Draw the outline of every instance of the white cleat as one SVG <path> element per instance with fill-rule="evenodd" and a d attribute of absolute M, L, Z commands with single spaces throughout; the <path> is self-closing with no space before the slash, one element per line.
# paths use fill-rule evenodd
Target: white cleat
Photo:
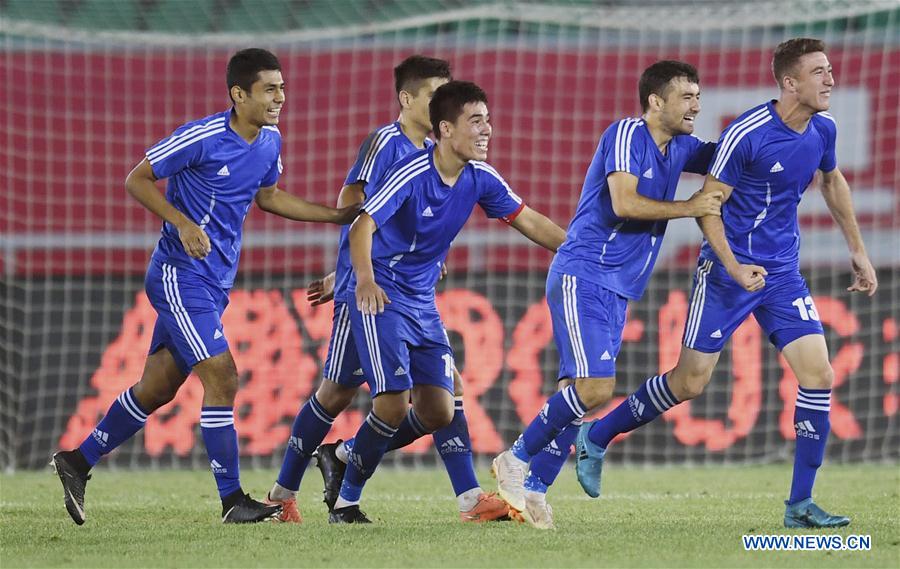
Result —
<path fill-rule="evenodd" d="M 522 514 L 523 519 L 537 529 L 546 530 L 556 529 L 553 519 L 552 507 L 546 501 L 546 494 L 538 492 L 526 491 L 525 496 L 526 507 Z"/>
<path fill-rule="evenodd" d="M 508 449 L 496 457 L 492 463 L 492 475 L 497 479 L 499 496 L 512 508 L 520 512 L 525 510 L 526 505 L 524 483 L 528 464 L 516 457 Z"/>

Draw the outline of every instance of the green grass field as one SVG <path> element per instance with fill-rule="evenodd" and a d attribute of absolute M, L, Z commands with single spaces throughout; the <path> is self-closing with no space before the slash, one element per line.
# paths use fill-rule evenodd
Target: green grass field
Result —
<path fill-rule="evenodd" d="M 309 470 L 299 499 L 304 525 L 224 526 L 218 522 L 219 506 L 211 476 L 204 471 L 162 471 L 112 472 L 99 468 L 87 489 L 87 524 L 77 528 L 65 513 L 59 482 L 50 471 L 1 475 L 0 536 L 2 547 L 1 567 L 547 567 L 900 567 L 900 470 L 894 466 L 826 466 L 820 473 L 816 494 L 825 508 L 853 517 L 851 527 L 826 533 L 871 535 L 872 549 L 867 552 L 745 552 L 741 535 L 796 533 L 782 528 L 783 500 L 790 477 L 790 465 L 722 468 L 608 469 L 602 499 L 588 499 L 578 487 L 569 464 L 550 494 L 558 529 L 543 532 L 509 522 L 474 525 L 460 524 L 446 474 L 441 470 L 383 470 L 369 483 L 362 507 L 376 523 L 370 526 L 329 526 L 320 496 L 321 480 L 317 471 Z M 244 488 L 261 497 L 274 479 L 274 471 L 244 471 Z M 480 476 L 487 489 L 493 482 L 484 471 Z"/>

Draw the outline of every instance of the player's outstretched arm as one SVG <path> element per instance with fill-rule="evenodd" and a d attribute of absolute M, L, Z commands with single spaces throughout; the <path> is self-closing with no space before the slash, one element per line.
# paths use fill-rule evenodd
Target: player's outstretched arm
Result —
<path fill-rule="evenodd" d="M 849 184 L 839 169 L 835 168 L 831 171 L 823 174 L 822 194 L 833 217 L 841 229 L 848 246 L 851 256 L 851 262 L 854 274 L 854 283 L 846 290 L 865 292 L 870 296 L 874 294 L 878 286 L 877 277 L 873 266 L 868 257 L 855 215 L 853 208 Z"/>
<path fill-rule="evenodd" d="M 364 314 L 377 314 L 384 312 L 384 305 L 391 302 L 384 291 L 376 284 L 371 256 L 372 250 L 372 237 L 377 227 L 371 216 L 363 211 L 350 228 L 349 237 L 351 261 L 357 282 L 356 294 L 357 308 Z"/>
<path fill-rule="evenodd" d="M 697 192 L 687 201 L 660 201 L 643 196 L 637 192 L 638 179 L 635 175 L 625 172 L 614 172 L 607 177 L 610 190 L 610 196 L 614 213 L 621 218 L 640 220 L 664 220 L 687 217 L 717 216 L 721 215 L 720 210 L 724 195 L 719 191 L 714 190 Z"/>
<path fill-rule="evenodd" d="M 210 252 L 211 248 L 209 239 L 203 229 L 193 222 L 166 200 L 155 184 L 157 179 L 148 160 L 144 158 L 128 175 L 125 182 L 125 187 L 129 194 L 150 211 L 175 227 L 178 231 L 183 246 L 186 253 L 195 258 L 202 259 Z"/>
<path fill-rule="evenodd" d="M 310 202 L 288 193 L 274 186 L 260 188 L 256 196 L 256 201 L 259 207 L 263 210 L 292 220 L 334 223 L 341 225 L 351 223 L 358 213 L 360 205 L 356 204 L 338 209 Z"/>
<path fill-rule="evenodd" d="M 544 215 L 526 206 L 525 206 L 510 224 L 513 227 L 530 240 L 554 252 L 556 252 L 566 239 L 566 231 L 560 227 Z"/>
<path fill-rule="evenodd" d="M 765 285 L 766 269 L 760 266 L 739 263 L 729 245 L 725 234 L 724 225 L 720 215 L 709 215 L 698 218 L 698 223 L 706 239 L 730 276 L 746 290 L 752 292 L 762 289 Z M 706 178 L 703 188 L 698 194 L 710 193 L 722 195 L 722 204 L 730 197 L 733 188 L 721 182 L 711 175 Z"/>

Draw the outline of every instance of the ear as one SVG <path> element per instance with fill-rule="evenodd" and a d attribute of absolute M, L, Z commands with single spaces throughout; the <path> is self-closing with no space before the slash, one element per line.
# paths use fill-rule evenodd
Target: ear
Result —
<path fill-rule="evenodd" d="M 648 97 L 649 108 L 655 111 L 660 111 L 664 103 L 664 99 L 655 93 L 651 93 Z"/>
<path fill-rule="evenodd" d="M 242 88 L 236 85 L 230 89 L 230 93 L 232 98 L 235 103 L 240 103 L 244 102 L 245 96 L 246 94 Z"/>
<path fill-rule="evenodd" d="M 448 138 L 452 136 L 453 126 L 451 122 L 446 120 L 442 120 L 439 124 L 441 134 L 441 138 Z"/>
<path fill-rule="evenodd" d="M 406 109 L 410 108 L 412 99 L 412 95 L 407 91 L 401 90 L 398 95 L 398 99 L 400 103 L 402 109 Z"/>
<path fill-rule="evenodd" d="M 792 77 L 786 74 L 783 80 L 782 85 L 784 90 L 792 93 L 796 93 L 797 87 L 796 80 Z"/>

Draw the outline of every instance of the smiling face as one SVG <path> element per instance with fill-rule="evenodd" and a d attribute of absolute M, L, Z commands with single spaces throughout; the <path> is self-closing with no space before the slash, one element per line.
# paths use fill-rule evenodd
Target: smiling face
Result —
<path fill-rule="evenodd" d="M 490 117 L 486 103 L 482 102 L 469 102 L 464 105 L 461 113 L 453 123 L 446 121 L 441 121 L 441 141 L 446 140 L 455 154 L 463 161 L 483 161 L 487 159 L 489 141 L 492 135 L 492 127 L 490 123 Z"/>
<path fill-rule="evenodd" d="M 700 102 L 700 89 L 698 84 L 684 77 L 674 77 L 664 91 L 665 96 L 651 95 L 657 99 L 653 107 L 658 109 L 660 116 L 660 125 L 673 136 L 681 134 L 693 134 L 695 120 L 701 109 Z"/>
<path fill-rule="evenodd" d="M 258 127 L 269 125 L 278 125 L 281 111 L 285 101 L 285 85 L 280 70 L 265 70 L 259 72 L 256 81 L 252 84 L 249 93 L 238 86 L 232 87 L 231 95 L 240 114 L 251 124 Z"/>
<path fill-rule="evenodd" d="M 814 112 L 820 112 L 829 110 L 831 92 L 835 83 L 831 65 L 824 52 L 814 52 L 802 55 L 789 73 L 785 75 L 782 84 L 782 89 L 793 94 L 799 103 L 809 108 Z"/>

